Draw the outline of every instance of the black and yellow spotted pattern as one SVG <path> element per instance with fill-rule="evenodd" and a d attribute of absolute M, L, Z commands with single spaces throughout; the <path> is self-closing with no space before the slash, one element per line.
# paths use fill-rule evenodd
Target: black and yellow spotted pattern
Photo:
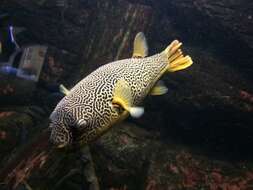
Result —
<path fill-rule="evenodd" d="M 161 53 L 145 58 L 133 58 L 112 62 L 102 66 L 83 79 L 71 90 L 69 94 L 60 101 L 53 112 L 50 117 L 51 121 L 50 127 L 52 129 L 50 138 L 53 143 L 61 147 L 68 145 L 74 142 L 82 142 L 83 145 L 97 138 L 111 127 L 113 123 L 120 119 L 123 111 L 112 106 L 113 93 L 115 85 L 119 79 L 123 79 L 128 83 L 131 89 L 134 106 L 140 104 L 163 73 L 168 64 L 168 58 L 165 53 Z"/>

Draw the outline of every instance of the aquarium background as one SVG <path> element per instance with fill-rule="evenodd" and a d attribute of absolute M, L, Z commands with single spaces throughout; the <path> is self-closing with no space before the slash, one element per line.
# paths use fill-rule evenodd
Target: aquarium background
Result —
<path fill-rule="evenodd" d="M 2 43 L 0 83 L 0 189 L 93 189 L 128 190 L 185 189 L 236 190 L 253 189 L 253 155 L 252 151 L 253 141 L 253 76 L 253 2 L 249 0 L 200 0 L 194 1 L 180 0 L 13 0 L 1 0 L 0 5 L 0 39 Z M 92 163 L 89 167 L 84 166 L 79 151 L 49 151 L 47 144 L 48 137 L 43 132 L 48 126 L 48 117 L 57 103 L 64 96 L 57 91 L 60 83 L 69 88 L 73 87 L 76 83 L 98 67 L 111 61 L 131 57 L 134 37 L 139 31 L 143 31 L 148 41 L 150 55 L 160 52 L 175 38 L 183 42 L 183 50 L 192 57 L 194 64 L 188 69 L 166 75 L 163 79 L 169 90 L 167 94 L 159 97 L 147 97 L 144 103 L 145 115 L 138 119 L 129 118 L 111 130 L 89 146 Z M 19 63 L 25 55 L 38 64 L 43 60 L 43 67 L 37 66 L 31 70 L 28 66 L 22 70 L 25 77 L 17 77 L 16 70 L 20 69 Z M 14 28 L 16 44 L 10 40 L 10 25 Z M 13 57 L 13 64 L 9 65 L 10 58 L 14 51 L 18 54 Z M 32 51 L 37 52 L 38 56 L 33 57 Z"/>

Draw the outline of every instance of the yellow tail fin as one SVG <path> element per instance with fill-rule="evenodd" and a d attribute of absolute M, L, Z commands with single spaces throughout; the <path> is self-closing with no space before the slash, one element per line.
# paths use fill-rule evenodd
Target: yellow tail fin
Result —
<path fill-rule="evenodd" d="M 168 58 L 168 66 L 167 71 L 169 72 L 173 72 L 185 69 L 193 64 L 191 57 L 187 55 L 188 56 L 184 56 L 180 48 L 182 44 L 182 43 L 177 40 L 174 40 L 164 51 Z"/>

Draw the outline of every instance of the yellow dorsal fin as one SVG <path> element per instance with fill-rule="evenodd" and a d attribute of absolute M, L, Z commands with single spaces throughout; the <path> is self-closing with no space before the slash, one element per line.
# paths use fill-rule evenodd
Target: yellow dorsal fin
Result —
<path fill-rule="evenodd" d="M 148 47 L 146 39 L 144 33 L 140 32 L 136 35 L 134 42 L 133 55 L 131 56 L 136 58 L 140 57 L 143 58 L 147 56 L 148 54 Z"/>
<path fill-rule="evenodd" d="M 144 109 L 141 107 L 134 107 L 133 104 L 133 98 L 130 86 L 129 85 L 124 79 L 120 79 L 116 84 L 114 89 L 113 96 L 112 105 L 116 105 L 120 106 L 125 110 L 129 112 L 132 117 L 139 117 L 144 113 Z"/>
<path fill-rule="evenodd" d="M 156 85 L 152 88 L 149 94 L 152 95 L 156 96 L 157 95 L 162 95 L 167 93 L 168 92 L 168 88 L 165 86 L 163 81 L 161 80 L 159 80 Z"/>
<path fill-rule="evenodd" d="M 177 40 L 174 40 L 164 51 L 168 58 L 168 64 L 167 71 L 169 72 L 173 72 L 185 69 L 190 66 L 191 66 L 193 62 L 192 61 L 191 57 L 187 55 L 188 56 L 184 56 L 180 48 L 182 44 L 182 43 Z"/>
<path fill-rule="evenodd" d="M 62 83 L 59 87 L 59 91 L 66 95 L 68 95 L 70 92 Z"/>

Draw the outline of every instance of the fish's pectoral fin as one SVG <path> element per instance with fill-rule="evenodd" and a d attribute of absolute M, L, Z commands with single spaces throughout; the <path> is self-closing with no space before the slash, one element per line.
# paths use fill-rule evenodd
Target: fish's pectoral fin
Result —
<path fill-rule="evenodd" d="M 123 79 L 121 79 L 116 83 L 113 94 L 112 106 L 118 109 L 117 105 L 118 106 L 122 107 L 123 109 L 130 113 L 131 116 L 136 118 L 141 116 L 144 112 L 144 109 L 141 107 L 137 107 L 133 106 L 133 101 L 132 92 L 130 87 L 128 83 Z"/>
<path fill-rule="evenodd" d="M 182 43 L 177 40 L 174 40 L 164 51 L 168 58 L 168 64 L 167 71 L 169 72 L 173 72 L 185 69 L 193 64 L 193 62 L 190 56 L 184 56 L 180 48 L 182 45 Z"/>
<path fill-rule="evenodd" d="M 59 91 L 65 95 L 68 95 L 70 93 L 70 89 L 69 91 L 62 83 L 59 87 Z"/>
<path fill-rule="evenodd" d="M 149 94 L 152 95 L 156 96 L 157 95 L 163 95 L 167 93 L 168 91 L 168 89 L 165 85 L 163 81 L 159 80 L 156 85 L 152 88 Z"/>
<path fill-rule="evenodd" d="M 136 36 L 134 42 L 133 54 L 132 57 L 135 58 L 143 58 L 147 56 L 148 54 L 148 47 L 146 38 L 143 32 L 139 32 Z"/>

